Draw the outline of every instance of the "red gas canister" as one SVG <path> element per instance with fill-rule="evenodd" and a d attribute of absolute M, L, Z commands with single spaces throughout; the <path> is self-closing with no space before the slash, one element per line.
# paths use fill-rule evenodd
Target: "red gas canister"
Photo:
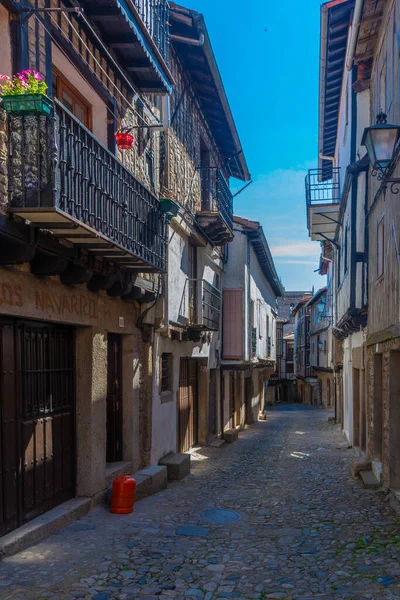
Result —
<path fill-rule="evenodd" d="M 111 512 L 115 514 L 128 514 L 133 512 L 134 500 L 136 485 L 136 481 L 132 476 L 126 475 L 122 475 L 114 478 L 113 485 L 111 503 Z"/>

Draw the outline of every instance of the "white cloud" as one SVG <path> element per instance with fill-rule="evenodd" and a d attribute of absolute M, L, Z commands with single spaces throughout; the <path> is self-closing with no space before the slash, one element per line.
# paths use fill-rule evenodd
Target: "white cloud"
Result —
<path fill-rule="evenodd" d="M 274 257 L 303 257 L 314 256 L 319 254 L 319 246 L 317 243 L 310 241 L 298 241 L 293 243 L 271 246 L 271 251 Z"/>
<path fill-rule="evenodd" d="M 276 265 L 277 264 L 291 264 L 312 265 L 317 265 L 318 260 L 309 260 L 303 259 L 305 260 L 292 259 L 286 260 L 280 259 L 275 260 Z"/>

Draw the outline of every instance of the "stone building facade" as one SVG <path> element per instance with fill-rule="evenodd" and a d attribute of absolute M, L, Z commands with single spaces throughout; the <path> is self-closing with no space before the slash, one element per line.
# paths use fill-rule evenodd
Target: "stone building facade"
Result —
<path fill-rule="evenodd" d="M 145 43 L 148 49 L 147 60 L 142 66 L 146 79 L 127 78 L 117 55 L 93 30 L 99 24 L 70 12 L 47 13 L 38 9 L 26 15 L 11 1 L 0 6 L 0 47 L 3 73 L 10 76 L 23 69 L 36 68 L 46 80 L 53 103 L 53 116 L 0 112 L 0 266 L 0 373 L 1 433 L 9 442 L 2 458 L 0 533 L 4 534 L 49 509 L 75 496 L 100 499 L 112 477 L 122 469 L 134 472 L 149 465 L 152 434 L 152 403 L 154 303 L 160 290 L 160 273 L 166 269 L 167 223 L 157 197 L 159 186 L 155 173 L 162 123 L 158 118 L 162 102 L 149 97 L 149 92 L 168 93 L 174 82 L 161 53 L 134 11 L 131 16 L 139 24 L 135 34 L 131 30 L 134 52 Z M 131 154 L 120 154 L 117 161 L 114 134 L 121 123 L 152 123 L 158 119 L 159 128 L 154 134 L 140 128 Z M 125 21 L 116 4 L 108 9 L 111 21 L 118 26 Z M 125 184 L 116 195 L 117 179 Z M 151 156 L 154 172 L 148 167 Z"/>

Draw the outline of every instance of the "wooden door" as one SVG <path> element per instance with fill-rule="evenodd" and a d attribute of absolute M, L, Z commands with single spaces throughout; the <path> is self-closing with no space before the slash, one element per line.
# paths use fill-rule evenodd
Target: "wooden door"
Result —
<path fill-rule="evenodd" d="M 122 367 L 121 363 L 122 355 L 122 341 L 120 335 L 110 333 L 108 336 L 107 359 L 107 435 L 106 458 L 107 462 L 116 462 L 122 460 L 122 446 L 123 442 L 122 435 L 122 387 L 121 383 Z"/>
<path fill-rule="evenodd" d="M 26 522 L 49 509 L 73 497 L 75 493 L 75 431 L 73 333 L 72 328 L 46 323 L 21 321 L 16 323 L 16 366 L 18 386 L 18 394 L 21 466 L 18 478 L 20 522 Z"/>
<path fill-rule="evenodd" d="M 19 526 L 18 493 L 19 464 L 18 441 L 18 416 L 15 383 L 15 356 L 14 333 L 14 324 L 12 320 L 0 319 L 0 326 L 0 535 L 4 535 Z"/>
<path fill-rule="evenodd" d="M 180 362 L 179 399 L 179 412 L 178 416 L 179 438 L 179 452 L 185 452 L 198 443 L 198 370 L 196 361 L 185 358 L 182 358 Z"/>
<path fill-rule="evenodd" d="M 250 424 L 253 422 L 252 407 L 252 379 L 251 377 L 247 377 L 246 379 L 245 377 L 245 400 L 246 420 L 246 424 Z"/>
<path fill-rule="evenodd" d="M 230 372 L 229 391 L 229 406 L 230 414 L 230 426 L 233 430 L 235 427 L 235 416 L 236 410 L 235 401 L 236 397 L 235 378 L 235 374 L 234 372 Z"/>

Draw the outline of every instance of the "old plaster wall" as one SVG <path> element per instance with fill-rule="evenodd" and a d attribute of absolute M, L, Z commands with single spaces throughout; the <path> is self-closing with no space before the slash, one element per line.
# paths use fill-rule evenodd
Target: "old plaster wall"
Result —
<path fill-rule="evenodd" d="M 215 344 L 211 341 L 197 342 L 172 340 L 164 334 L 156 333 L 154 337 L 154 357 L 152 387 L 152 426 L 151 463 L 157 463 L 159 459 L 167 454 L 178 450 L 178 403 L 180 367 L 180 359 L 189 357 L 197 360 L 200 367 L 199 378 L 203 377 L 199 393 L 199 417 L 201 421 L 200 443 L 206 443 L 208 434 L 209 398 L 209 370 L 218 368 L 215 356 Z M 172 354 L 172 389 L 170 393 L 160 393 L 160 358 L 163 352 Z M 219 387 L 219 375 L 217 375 L 217 387 Z"/>
<path fill-rule="evenodd" d="M 400 475 L 398 465 L 400 449 L 400 408 L 398 387 L 399 377 L 399 364 L 398 360 L 400 349 L 400 337 L 380 343 L 367 346 L 367 449 L 368 455 L 382 465 L 382 483 L 391 487 L 398 487 Z M 377 355 L 381 355 L 381 373 L 375 372 L 380 362 L 374 360 Z M 381 457 L 379 456 L 376 446 L 376 440 L 379 440 Z M 375 376 L 377 380 L 378 387 L 375 389 Z"/>

